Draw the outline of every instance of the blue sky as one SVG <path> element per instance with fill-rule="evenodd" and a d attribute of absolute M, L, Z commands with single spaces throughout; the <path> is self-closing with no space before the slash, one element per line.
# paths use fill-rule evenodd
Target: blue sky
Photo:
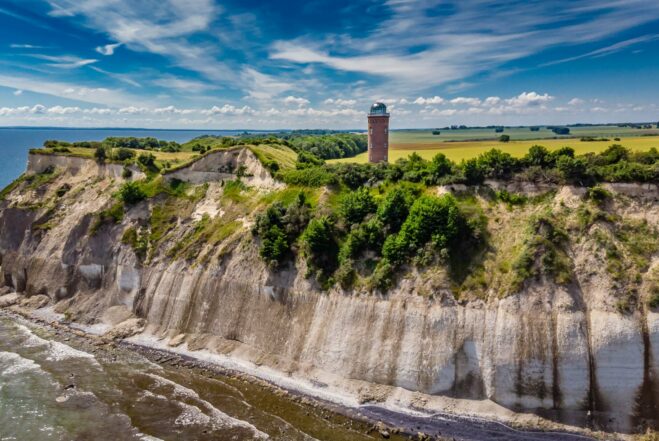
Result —
<path fill-rule="evenodd" d="M 515 125 L 659 120 L 659 2 L 652 0 L 387 0 L 229 1 L 197 0 L 0 0 L 0 125 L 103 127 L 202 128 L 362 128 L 369 104 L 377 99 L 389 104 L 394 128 L 500 124 Z"/>

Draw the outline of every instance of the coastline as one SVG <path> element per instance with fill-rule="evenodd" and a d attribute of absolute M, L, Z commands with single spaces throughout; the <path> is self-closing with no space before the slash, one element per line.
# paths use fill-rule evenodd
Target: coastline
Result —
<path fill-rule="evenodd" d="M 15 320 L 23 320 L 33 325 L 53 331 L 57 336 L 65 339 L 78 338 L 90 345 L 109 350 L 128 350 L 139 354 L 155 364 L 198 372 L 208 375 L 227 377 L 250 383 L 269 392 L 320 412 L 327 412 L 353 421 L 367 434 L 373 433 L 379 438 L 426 440 L 449 440 L 453 439 L 484 440 L 496 437 L 514 441 L 555 440 L 632 439 L 618 434 L 594 432 L 581 428 L 564 426 L 529 414 L 514 414 L 524 418 L 509 421 L 470 414 L 445 411 L 427 411 L 382 404 L 358 403 L 350 394 L 327 390 L 327 385 L 313 384 L 275 370 L 237 359 L 204 351 L 190 351 L 183 347 L 168 347 L 164 341 L 153 336 L 141 334 L 124 339 L 115 340 L 101 335 L 103 329 L 65 322 L 48 308 L 30 309 L 14 306 L 0 309 L 0 314 Z M 531 423 L 531 421 L 544 421 L 541 425 Z"/>

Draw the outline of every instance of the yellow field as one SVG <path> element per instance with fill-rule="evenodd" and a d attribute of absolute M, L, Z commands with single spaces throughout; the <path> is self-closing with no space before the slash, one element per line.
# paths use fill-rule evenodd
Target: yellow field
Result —
<path fill-rule="evenodd" d="M 415 152 L 425 159 L 430 159 L 435 155 L 440 152 L 452 161 L 459 162 L 464 159 L 469 159 L 493 148 L 499 149 L 516 157 L 524 156 L 532 145 L 541 145 L 551 150 L 555 150 L 561 147 L 568 146 L 573 148 L 577 154 L 592 152 L 596 153 L 604 150 L 612 144 L 620 144 L 632 150 L 648 150 L 653 147 L 659 148 L 659 137 L 621 137 L 621 141 L 583 142 L 578 139 L 554 139 L 511 141 L 507 143 L 502 143 L 495 141 L 440 142 L 432 143 L 392 143 L 389 153 L 389 162 L 394 162 L 400 158 L 404 158 Z M 354 157 L 328 161 L 329 162 L 347 162 L 366 163 L 368 160 L 367 151 Z"/>

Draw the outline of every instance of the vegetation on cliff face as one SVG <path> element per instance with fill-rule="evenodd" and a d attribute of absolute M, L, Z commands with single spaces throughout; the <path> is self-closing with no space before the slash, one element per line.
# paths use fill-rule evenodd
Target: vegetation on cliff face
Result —
<path fill-rule="evenodd" d="M 578 250 L 588 246 L 610 280 L 618 310 L 624 313 L 643 303 L 659 306 L 657 288 L 645 282 L 659 248 L 656 223 L 626 217 L 625 205 L 633 203 L 597 184 L 608 180 L 649 182 L 658 176 L 658 152 L 633 153 L 615 144 L 601 154 L 576 156 L 570 148 L 550 152 L 536 145 L 520 160 L 495 149 L 457 165 L 440 153 L 428 162 L 416 154 L 390 165 L 328 164 L 311 149 L 298 147 L 309 140 L 306 134 L 294 139 L 256 137 L 248 147 L 265 167 L 288 186 L 280 189 L 250 187 L 240 167 L 233 171 L 235 179 L 195 186 L 172 177 L 168 172 L 185 167 L 183 162 L 165 169 L 161 154 L 187 154 L 192 162 L 219 149 L 235 149 L 236 138 L 202 138 L 183 145 L 178 153 L 136 150 L 123 144 L 109 151 L 108 161 L 122 160 L 126 164 L 139 164 L 148 178 L 133 182 L 120 180 L 112 184 L 112 199 L 94 214 L 89 230 L 92 235 L 107 227 L 135 251 L 138 260 L 146 264 L 162 258 L 187 260 L 190 264 L 202 264 L 254 243 L 262 260 L 273 274 L 296 266 L 323 288 L 340 287 L 345 290 L 385 292 L 412 273 L 429 286 L 419 293 L 448 289 L 457 297 L 478 298 L 509 295 L 537 282 L 567 286 L 577 282 L 575 272 L 584 263 L 574 260 Z M 584 194 L 567 204 L 551 192 L 535 196 L 477 186 L 490 178 L 510 183 L 583 184 L 588 186 Z M 55 186 L 49 207 L 74 196 L 78 188 L 64 187 L 58 170 L 52 169 L 39 174 L 28 174 L 3 191 L 3 195 Z M 438 185 L 477 184 L 447 195 Z M 86 149 L 91 157 L 95 148 L 72 146 L 68 149 Z M 52 227 L 50 215 L 41 224 Z M 206 143 L 202 154 L 195 143 Z M 57 152 L 51 147 L 48 154 L 71 154 Z"/>

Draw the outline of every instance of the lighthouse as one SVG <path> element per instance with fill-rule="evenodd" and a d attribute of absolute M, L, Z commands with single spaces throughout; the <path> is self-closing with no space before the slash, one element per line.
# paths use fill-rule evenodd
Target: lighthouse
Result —
<path fill-rule="evenodd" d="M 388 162 L 389 113 L 384 103 L 377 102 L 371 106 L 368 116 L 368 154 L 370 163 Z"/>

